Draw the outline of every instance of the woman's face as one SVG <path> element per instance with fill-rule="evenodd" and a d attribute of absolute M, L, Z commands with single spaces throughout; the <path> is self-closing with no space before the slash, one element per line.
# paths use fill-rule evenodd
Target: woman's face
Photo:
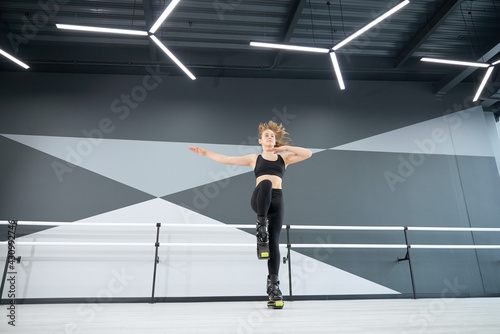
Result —
<path fill-rule="evenodd" d="M 274 132 L 271 130 L 265 130 L 262 134 L 260 139 L 259 140 L 259 144 L 261 144 L 261 146 L 267 146 L 274 147 L 276 143 L 276 140 Z"/>

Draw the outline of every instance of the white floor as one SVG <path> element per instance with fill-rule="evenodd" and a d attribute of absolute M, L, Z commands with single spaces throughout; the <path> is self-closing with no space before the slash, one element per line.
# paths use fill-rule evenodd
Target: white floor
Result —
<path fill-rule="evenodd" d="M 15 316 L 15 327 L 8 324 L 7 309 L 8 305 L 1 305 L 0 318 L 0 333 L 31 333 L 56 334 L 115 333 L 119 334 L 138 333 L 152 334 L 157 333 L 183 333 L 187 334 L 202 333 L 224 334 L 228 333 L 243 334 L 258 333 L 377 333 L 390 334 L 419 333 L 474 334 L 500 333 L 500 298 L 466 298 L 462 299 L 428 299 L 304 301 L 287 302 L 282 310 L 267 309 L 265 302 L 170 303 L 145 304 L 68 304 L 46 305 L 16 305 Z"/>

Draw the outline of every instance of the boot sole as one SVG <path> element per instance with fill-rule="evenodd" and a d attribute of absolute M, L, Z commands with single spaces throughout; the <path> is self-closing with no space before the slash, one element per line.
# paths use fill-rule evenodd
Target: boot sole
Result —
<path fill-rule="evenodd" d="M 267 304 L 268 308 L 277 309 L 282 309 L 284 305 L 284 302 L 282 301 L 269 301 Z"/>

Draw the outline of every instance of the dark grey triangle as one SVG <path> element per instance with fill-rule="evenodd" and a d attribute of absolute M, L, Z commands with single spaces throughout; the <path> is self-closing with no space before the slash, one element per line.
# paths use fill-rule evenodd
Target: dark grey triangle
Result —
<path fill-rule="evenodd" d="M 71 222 L 145 201 L 155 197 L 77 166 L 70 166 L 64 161 L 0 136 L 0 152 L 2 152 L 2 159 L 0 163 L 0 199 L 0 219 L 5 220 L 9 219 L 33 221 Z M 62 175 L 62 182 L 60 182 L 53 167 L 54 163 L 71 169 L 71 171 Z M 19 227 L 18 236 L 30 234 L 45 229 L 36 227 Z M 1 233 L 1 237 L 4 241 L 7 234 Z"/>

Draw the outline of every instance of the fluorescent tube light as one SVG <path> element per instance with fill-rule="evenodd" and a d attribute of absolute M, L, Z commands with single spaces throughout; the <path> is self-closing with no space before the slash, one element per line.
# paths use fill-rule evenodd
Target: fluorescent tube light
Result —
<path fill-rule="evenodd" d="M 324 48 L 309 47 L 301 46 L 288 45 L 272 43 L 254 42 L 253 41 L 249 43 L 251 46 L 267 48 L 280 49 L 288 50 L 301 51 L 308 52 L 323 53 L 327 53 L 331 50 Z"/>
<path fill-rule="evenodd" d="M 483 90 L 494 68 L 493 66 L 490 66 L 487 71 L 484 77 L 476 94 L 473 100 L 473 102 L 476 102 L 479 98 L 479 97 Z"/>
<path fill-rule="evenodd" d="M 175 7 L 180 1 L 181 0 L 173 0 L 167 7 L 158 19 L 154 24 L 149 31 L 153 35 L 156 31 L 158 29 Z"/>
<path fill-rule="evenodd" d="M 101 27 L 83 26 L 76 25 L 60 24 L 56 24 L 56 27 L 60 29 L 71 30 L 83 31 L 94 32 L 105 33 L 120 34 L 129 35 L 146 36 L 148 35 L 146 31 L 142 31 L 122 29 L 106 28 Z"/>
<path fill-rule="evenodd" d="M 6 52 L 1 49 L 0 50 L 0 54 L 17 64 L 22 67 L 26 69 L 30 68 L 29 67 L 29 66 L 18 59 L 12 56 Z"/>
<path fill-rule="evenodd" d="M 334 69 L 339 85 L 340 89 L 343 90 L 345 89 L 344 81 L 343 80 L 339 65 L 335 52 L 331 52 L 330 55 L 330 56 Z"/>
<path fill-rule="evenodd" d="M 490 66 L 490 65 L 486 63 L 472 62 L 459 61 L 440 59 L 424 57 L 420 59 L 422 60 L 420 61 L 439 63 L 455 65 L 466 66 L 477 67 L 481 67 L 485 68 Z"/>
<path fill-rule="evenodd" d="M 394 7 L 390 10 L 362 28 L 345 39 L 338 44 L 333 47 L 332 50 L 335 51 L 339 49 L 368 30 L 388 17 L 401 9 L 410 3 L 410 1 L 409 0 L 405 0 L 398 5 Z"/>
<path fill-rule="evenodd" d="M 168 49 L 156 36 L 152 35 L 150 35 L 150 37 L 162 50 L 165 53 L 185 72 L 192 80 L 195 80 L 196 78 L 169 50 Z"/>
<path fill-rule="evenodd" d="M 500 63 L 500 60 L 497 61 L 492 64 L 494 66 Z"/>

